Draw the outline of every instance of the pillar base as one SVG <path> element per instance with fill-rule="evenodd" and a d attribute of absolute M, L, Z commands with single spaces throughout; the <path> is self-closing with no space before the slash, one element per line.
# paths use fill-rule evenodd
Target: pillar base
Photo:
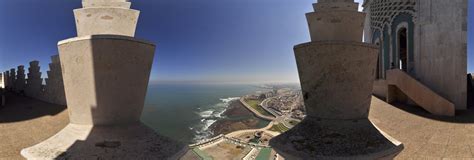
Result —
<path fill-rule="evenodd" d="M 350 120 L 331 120 L 319 119 L 307 117 L 299 124 L 290 130 L 274 138 L 270 141 L 270 145 L 280 154 L 287 159 L 362 159 L 391 159 L 403 150 L 403 144 L 376 128 L 368 119 Z"/>
<path fill-rule="evenodd" d="M 168 138 L 159 135 L 142 123 L 119 126 L 101 126 L 85 125 L 69 124 L 62 130 L 50 138 L 34 146 L 22 150 L 21 155 L 28 159 L 112 159 L 177 159 L 183 155 L 186 151 L 187 147 Z"/>

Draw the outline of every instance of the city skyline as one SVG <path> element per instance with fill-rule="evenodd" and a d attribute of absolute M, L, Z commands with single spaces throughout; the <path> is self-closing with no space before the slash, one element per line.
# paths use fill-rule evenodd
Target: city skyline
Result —
<path fill-rule="evenodd" d="M 141 11 L 136 37 L 140 39 L 147 39 L 157 44 L 150 83 L 164 82 L 185 83 L 243 83 L 276 82 L 299 82 L 293 50 L 294 45 L 309 41 L 309 35 L 305 14 L 312 11 L 311 3 L 315 3 L 315 0 L 305 0 L 301 1 L 281 0 L 272 1 L 268 0 L 256 1 L 247 0 L 222 2 L 214 0 L 196 1 L 189 0 L 161 1 L 134 0 L 132 7 Z M 51 0 L 47 3 L 30 0 L 0 1 L 0 21 L 4 23 L 0 27 L 0 34 L 5 36 L 0 37 L 0 69 L 3 71 L 21 64 L 28 68 L 28 61 L 39 60 L 43 78 L 45 78 L 50 56 L 57 54 L 57 42 L 61 40 L 76 36 L 72 10 L 81 7 L 80 0 L 69 1 Z M 474 72 L 474 46 L 472 42 L 474 35 L 469 29 L 468 37 L 468 72 Z M 473 4 L 469 1 L 469 22 L 473 22 Z M 472 23 L 469 23 L 469 28 L 473 28 Z"/>

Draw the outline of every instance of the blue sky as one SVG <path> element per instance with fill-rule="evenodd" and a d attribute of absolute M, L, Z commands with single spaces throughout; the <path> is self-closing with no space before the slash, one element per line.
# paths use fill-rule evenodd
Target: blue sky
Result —
<path fill-rule="evenodd" d="M 132 7 L 141 11 L 136 37 L 154 42 L 157 46 L 151 78 L 152 81 L 205 82 L 298 82 L 298 76 L 292 48 L 297 44 L 309 41 L 309 36 L 305 13 L 312 11 L 312 4 L 315 0 L 211 0 L 132 0 Z M 76 36 L 74 20 L 72 10 L 81 7 L 80 0 L 49 0 L 45 1 L 33 0 L 5 0 L 0 2 L 0 70 L 5 70 L 21 64 L 27 65 L 30 60 L 39 60 L 44 78 L 47 68 L 47 64 L 51 55 L 57 54 L 57 41 Z M 474 35 L 470 31 L 469 36 L 469 62 L 474 62 L 472 39 Z M 470 1 L 469 21 L 473 22 L 473 5 Z M 474 63 L 469 63 L 469 71 L 474 73 Z M 469 29 L 474 27 L 469 23 Z"/>

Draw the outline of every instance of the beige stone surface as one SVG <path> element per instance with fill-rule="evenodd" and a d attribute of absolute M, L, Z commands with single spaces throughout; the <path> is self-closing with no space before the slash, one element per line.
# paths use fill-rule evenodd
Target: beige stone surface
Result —
<path fill-rule="evenodd" d="M 28 64 L 30 64 L 27 75 L 29 77 L 26 79 L 25 94 L 26 95 L 30 97 L 36 98 L 40 96 L 41 92 L 43 79 L 41 78 L 41 74 L 40 70 L 39 61 L 32 61 Z"/>
<path fill-rule="evenodd" d="M 127 36 L 134 37 L 140 11 L 136 10 L 123 8 L 105 7 L 101 7 L 97 8 L 93 7 L 91 8 L 87 8 L 75 9 L 74 13 L 76 21 L 76 25 L 77 33 L 78 37 L 90 35 L 108 34 L 113 35 L 122 35 Z"/>
<path fill-rule="evenodd" d="M 420 8 L 424 12 L 417 12 L 416 17 L 421 20 L 416 24 L 415 29 L 419 29 L 415 32 L 415 48 L 415 66 L 416 78 L 425 85 L 447 99 L 454 104 L 457 110 L 462 110 L 467 109 L 467 86 L 465 79 L 467 71 L 467 12 L 468 0 L 451 0 L 449 1 L 437 0 L 432 2 L 428 1 L 418 1 Z"/>
<path fill-rule="evenodd" d="M 379 98 L 381 98 L 385 99 L 386 97 L 387 91 L 388 93 L 387 89 L 388 89 L 386 80 L 380 79 L 374 81 L 373 89 L 372 93 Z"/>
<path fill-rule="evenodd" d="M 401 104 L 391 105 L 377 98 L 373 98 L 369 119 L 379 128 L 403 143 L 406 148 L 394 159 L 474 159 L 473 149 L 474 145 L 474 110 L 459 111 L 456 117 L 437 116 L 427 112 L 420 108 Z"/>
<path fill-rule="evenodd" d="M 430 112 L 437 115 L 454 116 L 455 114 L 455 108 L 454 104 L 444 98 L 433 91 L 404 72 L 397 69 L 387 70 L 387 83 L 389 86 L 394 86 L 397 88 L 417 104 L 425 109 Z M 396 99 L 397 94 L 398 90 L 388 89 L 387 100 L 390 104 L 393 99 Z"/>
<path fill-rule="evenodd" d="M 60 42 L 59 47 L 60 56 L 62 67 L 63 77 L 70 119 L 72 124 L 84 124 L 107 125 L 130 123 L 134 123 L 139 121 L 144 103 L 151 68 L 154 54 L 155 46 L 150 43 L 123 36 L 114 36 L 96 35 L 87 37 L 75 38 Z"/>
<path fill-rule="evenodd" d="M 84 8 L 74 10 L 78 37 L 65 40 L 58 43 L 64 87 L 68 108 L 70 123 L 62 130 L 52 137 L 40 143 L 22 150 L 20 154 L 29 159 L 148 159 L 175 159 L 184 154 L 187 149 L 184 145 L 165 137 L 159 135 L 139 121 L 143 107 L 151 70 L 155 48 L 154 44 L 133 38 L 140 11 L 128 9 L 128 0 L 84 0 Z"/>
<path fill-rule="evenodd" d="M 69 124 L 59 132 L 45 141 L 34 146 L 22 150 L 21 154 L 28 159 L 114 159 L 176 159 L 185 153 L 187 149 L 182 145 L 177 145 L 173 140 L 159 135 L 143 124 L 139 123 L 120 126 L 121 125 L 108 126 L 100 126 Z"/>
<path fill-rule="evenodd" d="M 307 13 L 306 15 L 310 31 L 311 41 L 322 41 L 326 40 L 339 41 L 347 41 L 362 42 L 362 37 L 364 24 L 362 23 L 365 18 L 365 13 L 354 11 L 347 11 L 341 10 L 339 11 L 331 11 L 317 12 Z"/>
<path fill-rule="evenodd" d="M 357 11 L 358 9 L 359 4 L 352 1 L 346 2 L 348 1 L 341 1 L 337 2 L 331 1 L 323 1 L 319 0 L 318 3 L 313 4 L 313 7 L 315 11 L 319 11 L 336 10 L 340 10 L 353 11 Z"/>
<path fill-rule="evenodd" d="M 60 61 L 59 55 L 54 55 L 52 56 L 51 57 L 51 63 L 49 63 L 49 71 L 47 71 L 48 78 L 45 78 L 46 85 L 44 87 L 44 91 L 40 97 L 41 100 L 52 103 L 57 104 L 66 105 L 66 99 L 65 95 L 64 84 L 62 75 L 62 71 Z"/>
<path fill-rule="evenodd" d="M 57 105 L 43 102 L 35 99 L 17 96 L 7 92 L 6 98 L 7 102 L 5 107 L 0 109 L 0 160 L 20 160 L 24 159 L 20 154 L 21 149 L 35 144 L 45 140 L 59 131 L 69 123 L 68 115 L 66 110 L 66 106 Z"/>
<path fill-rule="evenodd" d="M 280 154 L 289 159 L 389 159 L 397 155 L 404 148 L 400 142 L 381 131 L 370 122 L 368 118 L 378 53 L 378 46 L 367 44 L 361 42 L 365 14 L 357 11 L 352 0 L 322 0 L 314 7 L 329 7 L 307 14 L 308 21 L 312 42 L 298 45 L 294 47 L 296 61 L 307 115 L 303 121 L 288 131 L 272 139 L 269 144 Z M 348 6 L 341 6 L 344 2 Z"/>
<path fill-rule="evenodd" d="M 308 116 L 326 119 L 356 119 L 367 118 L 369 109 L 372 89 L 372 83 L 375 77 L 374 68 L 377 58 L 377 48 L 371 45 L 355 42 L 313 42 L 295 46 L 295 54 L 303 93 L 305 101 L 306 111 Z"/>
<path fill-rule="evenodd" d="M 459 115 L 455 117 L 445 117 L 435 116 L 420 109 L 408 106 L 399 106 L 399 108 L 386 103 L 382 100 L 373 97 L 369 118 L 377 127 L 404 143 L 405 149 L 395 158 L 400 160 L 421 158 L 440 159 L 474 159 L 474 111 L 465 111 L 458 113 Z M 0 160 L 18 160 L 23 159 L 20 154 L 21 149 L 40 142 L 52 136 L 68 124 L 68 116 L 64 106 L 55 105 L 28 98 L 19 97 L 8 94 L 8 103 L 6 107 L 0 110 L 0 136 L 2 140 L 0 144 Z M 422 154 L 429 154 L 429 156 L 423 156 Z M 461 141 L 466 142 L 456 144 Z M 441 144 L 439 145 L 429 145 L 431 144 Z M 429 152 L 422 150 L 431 150 Z M 40 116 L 36 115 L 41 112 Z"/>
<path fill-rule="evenodd" d="M 129 9 L 131 5 L 132 4 L 128 1 L 130 0 L 83 0 L 82 3 L 84 8 L 97 7 L 117 7 Z"/>
<path fill-rule="evenodd" d="M 365 13 L 358 12 L 358 3 L 356 3 L 352 0 L 338 0 L 336 1 L 332 0 L 330 1 L 319 1 L 313 5 L 315 12 L 308 13 L 306 14 L 307 20 L 309 26 L 311 41 L 347 41 L 360 42 L 362 41 L 362 37 L 364 25 Z"/>

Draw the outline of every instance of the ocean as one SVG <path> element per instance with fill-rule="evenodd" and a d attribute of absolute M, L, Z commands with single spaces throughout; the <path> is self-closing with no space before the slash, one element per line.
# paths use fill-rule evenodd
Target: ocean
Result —
<path fill-rule="evenodd" d="M 213 133 L 208 128 L 218 120 L 225 118 L 222 114 L 233 100 L 237 100 L 244 95 L 266 90 L 255 85 L 231 84 L 151 84 L 148 88 L 145 104 L 141 119 L 146 125 L 152 128 L 160 134 L 185 143 L 194 143 L 210 137 Z"/>

